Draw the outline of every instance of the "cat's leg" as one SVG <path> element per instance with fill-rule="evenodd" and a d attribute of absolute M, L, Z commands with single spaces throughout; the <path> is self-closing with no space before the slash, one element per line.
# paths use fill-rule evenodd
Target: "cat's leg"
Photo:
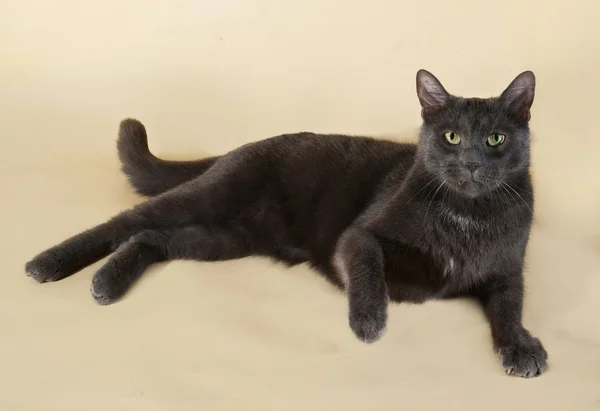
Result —
<path fill-rule="evenodd" d="M 358 227 L 353 227 L 346 230 L 340 238 L 334 257 L 334 264 L 347 293 L 349 304 L 349 319 L 350 327 L 358 338 L 362 341 L 370 343 L 379 339 L 385 331 L 387 320 L 387 313 L 389 298 L 384 276 L 384 261 L 383 250 L 374 236 L 366 230 Z"/>
<path fill-rule="evenodd" d="M 176 229 L 146 230 L 141 232 L 122 245 L 108 261 L 94 276 L 91 289 L 92 294 L 99 304 L 109 304 L 116 301 L 124 295 L 131 286 L 142 274 L 147 267 L 156 262 L 179 259 L 207 261 L 219 261 L 246 257 L 252 253 L 250 239 L 246 232 L 240 228 L 207 227 L 199 225 L 194 225 Z"/>
<path fill-rule="evenodd" d="M 166 260 L 163 254 L 154 247 L 150 246 L 134 241 L 130 241 L 121 244 L 114 254 L 108 260 L 96 273 L 92 281 L 91 292 L 96 301 L 102 305 L 110 304 L 125 294 L 130 287 L 143 273 L 152 264 Z"/>
<path fill-rule="evenodd" d="M 29 276 L 40 282 L 55 281 L 66 277 L 101 259 L 115 250 L 122 243 L 141 231 L 149 229 L 163 229 L 188 225 L 195 222 L 214 221 L 235 215 L 237 206 L 243 202 L 235 188 L 235 179 L 240 177 L 226 167 L 215 166 L 198 179 L 184 184 L 162 195 L 150 199 L 129 210 L 123 212 L 106 222 L 72 237 L 61 243 L 43 252 L 26 264 L 26 270 Z"/>
<path fill-rule="evenodd" d="M 494 347 L 501 358 L 503 367 L 508 374 L 524 377 L 534 377 L 540 375 L 546 368 L 548 355 L 538 338 L 532 336 L 522 323 L 523 289 L 523 280 L 521 272 L 517 270 L 511 277 L 505 274 L 489 281 L 477 293 L 483 304 L 487 316 L 490 322 Z"/>

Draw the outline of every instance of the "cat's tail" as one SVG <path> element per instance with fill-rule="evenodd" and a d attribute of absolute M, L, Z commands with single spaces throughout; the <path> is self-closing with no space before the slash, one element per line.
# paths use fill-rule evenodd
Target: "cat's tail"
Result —
<path fill-rule="evenodd" d="M 125 119 L 120 124 L 117 147 L 123 171 L 126 175 L 130 183 L 138 193 L 147 196 L 155 196 L 199 176 L 211 167 L 219 157 L 214 157 L 193 161 L 173 161 L 160 159 L 151 153 L 148 146 L 146 129 L 142 123 L 134 119 Z"/>

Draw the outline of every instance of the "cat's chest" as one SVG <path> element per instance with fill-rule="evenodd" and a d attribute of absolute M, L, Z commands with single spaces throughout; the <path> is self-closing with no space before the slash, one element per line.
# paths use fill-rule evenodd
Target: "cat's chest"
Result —
<path fill-rule="evenodd" d="M 390 265 L 391 276 L 401 278 L 404 283 L 407 277 L 412 282 L 426 281 L 437 291 L 465 289 L 474 284 L 482 281 L 495 270 L 498 270 L 509 254 L 514 253 L 521 245 L 520 236 L 516 234 L 515 225 L 519 222 L 510 216 L 490 212 L 477 215 L 454 209 L 432 207 L 427 213 L 417 208 L 409 209 L 390 218 L 379 220 L 376 229 L 393 244 L 386 253 L 394 264 Z"/>
<path fill-rule="evenodd" d="M 496 225 L 489 219 L 478 218 L 462 213 L 450 210 L 442 210 L 428 228 L 428 233 L 422 237 L 425 246 L 445 283 L 460 286 L 465 286 L 480 280 L 493 269 L 493 265 L 499 261 L 505 250 L 504 246 L 505 238 L 502 228 Z"/>
<path fill-rule="evenodd" d="M 440 208 L 436 216 L 432 227 L 436 228 L 450 237 L 454 237 L 458 241 L 463 241 L 468 240 L 473 237 L 489 237 L 489 234 L 498 230 L 498 226 L 494 222 L 489 219 L 476 216 L 456 210 L 447 208 Z"/>

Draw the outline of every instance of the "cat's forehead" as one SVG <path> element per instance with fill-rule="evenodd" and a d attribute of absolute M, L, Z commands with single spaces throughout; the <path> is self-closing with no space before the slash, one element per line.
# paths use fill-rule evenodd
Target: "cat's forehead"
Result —
<path fill-rule="evenodd" d="M 507 115 L 506 111 L 499 103 L 497 99 L 492 98 L 488 99 L 478 98 L 457 98 L 448 108 L 443 114 L 440 119 L 445 127 L 452 127 L 464 133 L 472 133 L 489 132 L 495 128 L 510 129 L 514 126 Z"/>

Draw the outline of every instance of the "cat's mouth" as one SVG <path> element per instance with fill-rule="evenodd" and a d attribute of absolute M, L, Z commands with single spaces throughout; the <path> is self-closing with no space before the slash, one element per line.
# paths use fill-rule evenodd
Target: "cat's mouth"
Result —
<path fill-rule="evenodd" d="M 461 193 L 470 197 L 474 197 L 486 191 L 487 186 L 486 181 L 476 174 L 466 173 L 461 175 L 454 178 L 448 180 L 449 182 L 451 181 L 454 186 L 455 190 Z"/>

